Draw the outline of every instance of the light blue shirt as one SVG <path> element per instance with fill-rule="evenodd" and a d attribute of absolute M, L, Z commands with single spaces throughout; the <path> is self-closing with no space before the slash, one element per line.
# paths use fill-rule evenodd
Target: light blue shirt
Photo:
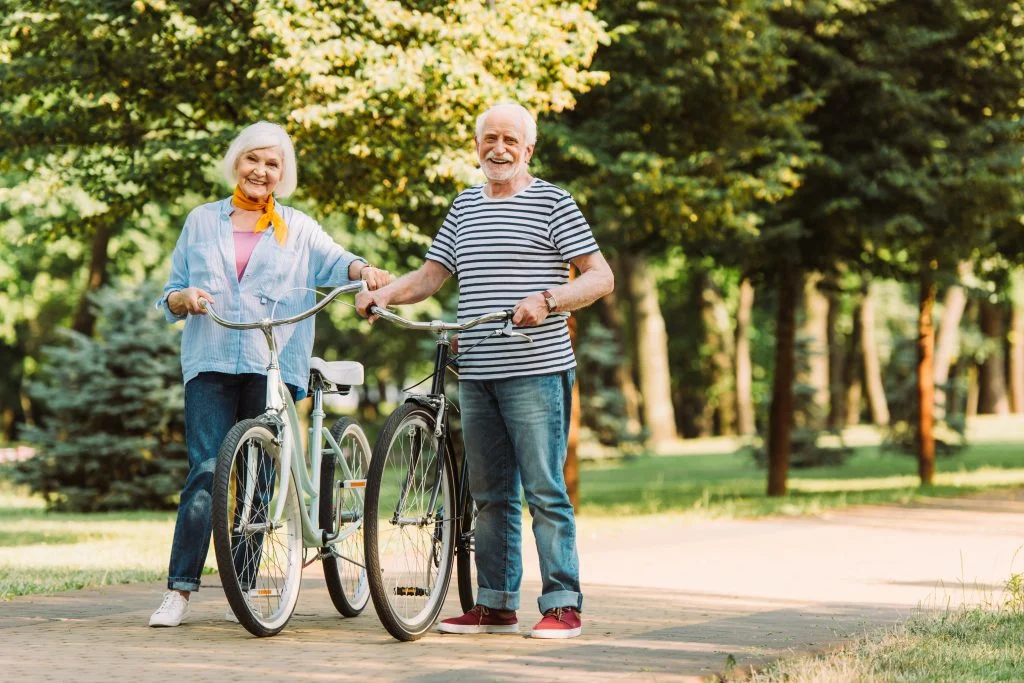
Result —
<path fill-rule="evenodd" d="M 237 276 L 232 225 L 229 217 L 232 210 L 230 198 L 197 207 L 189 213 L 173 253 L 170 277 L 156 306 L 163 310 L 168 321 L 185 320 L 181 349 L 181 364 L 185 384 L 201 372 L 219 372 L 232 374 L 253 373 L 265 374 L 269 359 L 268 345 L 261 330 L 236 331 L 224 328 L 205 315 L 175 316 L 166 303 L 170 292 L 196 286 L 209 293 L 216 302 L 211 306 L 222 318 L 249 323 L 269 317 L 280 318 L 292 316 L 313 306 L 315 302 L 314 287 L 334 287 L 350 282 L 347 269 L 354 260 L 362 260 L 336 244 L 311 217 L 293 208 L 276 204 L 276 209 L 288 226 L 287 239 L 283 246 L 278 244 L 272 226 L 266 230 L 254 249 L 240 281 Z M 274 328 L 283 380 L 304 390 L 307 386 L 314 333 L 314 316 L 293 325 Z"/>

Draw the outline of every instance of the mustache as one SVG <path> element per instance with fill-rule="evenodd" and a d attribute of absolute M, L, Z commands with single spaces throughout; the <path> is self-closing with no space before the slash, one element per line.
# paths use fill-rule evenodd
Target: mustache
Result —
<path fill-rule="evenodd" d="M 511 154 L 507 153 L 503 154 L 498 154 L 493 151 L 487 154 L 485 158 L 486 160 L 499 161 L 503 161 L 512 162 L 513 158 Z"/>

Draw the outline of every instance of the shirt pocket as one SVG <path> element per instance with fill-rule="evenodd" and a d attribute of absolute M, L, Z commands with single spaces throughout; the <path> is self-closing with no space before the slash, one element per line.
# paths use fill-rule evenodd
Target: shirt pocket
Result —
<path fill-rule="evenodd" d="M 200 288 L 211 294 L 223 291 L 225 283 L 225 257 L 221 251 L 220 244 L 216 239 L 190 244 L 188 254 L 189 286 Z"/>
<path fill-rule="evenodd" d="M 261 261 L 260 272 L 256 275 L 258 283 L 257 290 L 261 299 L 278 305 L 278 318 L 282 309 L 292 309 L 303 300 L 305 293 L 300 287 L 306 284 L 300 276 L 299 255 L 295 250 L 281 247 L 275 243 L 269 246 L 266 254 L 267 258 Z"/>

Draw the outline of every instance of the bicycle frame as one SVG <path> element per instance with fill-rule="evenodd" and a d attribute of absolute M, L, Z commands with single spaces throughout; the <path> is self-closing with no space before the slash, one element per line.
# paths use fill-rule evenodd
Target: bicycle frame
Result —
<path fill-rule="evenodd" d="M 512 332 L 511 323 L 513 311 L 509 309 L 484 315 L 465 323 L 447 323 L 442 321 L 414 322 L 406 320 L 388 311 L 372 306 L 370 312 L 402 327 L 421 330 L 429 330 L 437 335 L 434 368 L 431 388 L 428 394 L 408 397 L 405 402 L 413 402 L 436 411 L 434 437 L 439 457 L 426 518 L 421 520 L 401 520 L 400 512 L 408 493 L 408 488 L 419 457 L 418 452 L 414 454 L 392 519 L 397 523 L 428 524 L 433 522 L 434 511 L 444 472 L 444 460 L 442 447 L 453 454 L 447 413 L 448 405 L 444 392 L 445 386 L 445 371 L 448 367 L 451 349 L 448 331 L 461 331 L 486 322 L 498 321 L 505 322 L 506 326 L 502 333 L 511 336 L 519 336 L 531 341 L 526 334 Z M 468 470 L 464 465 L 460 468 L 456 463 L 456 492 L 457 515 L 450 520 L 461 524 L 463 515 L 467 514 L 467 505 L 469 497 L 468 484 Z"/>
<path fill-rule="evenodd" d="M 255 323 L 234 323 L 223 319 L 206 306 L 207 312 L 218 323 L 231 329 L 258 329 L 262 331 L 268 344 L 270 356 L 267 368 L 266 411 L 259 417 L 276 433 L 281 465 L 281 490 L 287 492 L 291 476 L 296 480 L 298 495 L 309 499 L 309 505 L 299 504 L 303 543 L 303 547 L 320 547 L 343 540 L 358 531 L 362 522 L 347 529 L 328 533 L 320 526 L 319 513 L 319 483 L 323 452 L 318 446 L 325 440 L 327 446 L 340 452 L 340 446 L 323 423 L 325 415 L 322 406 L 322 389 L 315 389 L 307 449 L 311 472 L 306 469 L 298 417 L 293 399 L 282 379 L 273 332 L 273 327 L 295 323 L 318 312 L 341 293 L 363 289 L 364 283 L 360 282 L 335 288 L 310 310 L 287 319 L 275 320 L 266 319 Z M 241 520 L 247 520 L 256 482 L 255 474 L 251 471 L 247 481 Z M 278 526 L 283 515 L 287 496 L 280 495 L 266 523 L 272 526 Z M 348 483 L 354 478 L 345 459 L 340 457 L 339 462 Z"/>

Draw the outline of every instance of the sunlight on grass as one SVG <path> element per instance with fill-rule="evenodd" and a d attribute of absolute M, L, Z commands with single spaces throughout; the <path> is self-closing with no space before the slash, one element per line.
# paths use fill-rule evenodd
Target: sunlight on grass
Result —
<path fill-rule="evenodd" d="M 966 607 L 933 614 L 922 614 L 883 632 L 863 636 L 839 650 L 822 655 L 779 660 L 761 671 L 735 670 L 726 673 L 721 680 L 764 683 L 851 683 L 866 681 L 1003 681 L 1020 680 L 1024 655 L 1024 640 L 1019 636 L 1024 628 L 1024 611 L 1004 604 L 976 607 Z"/>
<path fill-rule="evenodd" d="M 109 584 L 158 581 L 165 578 L 174 523 L 174 514 L 167 512 L 140 512 L 84 514 L 46 513 L 40 499 L 9 487 L 0 487 L 0 601 L 27 594 L 44 593 Z M 206 572 L 212 571 L 215 566 L 211 551 Z"/>
<path fill-rule="evenodd" d="M 669 456 L 644 456 L 584 463 L 581 472 L 581 514 L 598 516 L 677 513 L 698 518 L 726 518 L 818 514 L 831 509 L 861 504 L 905 504 L 920 499 L 963 495 L 985 489 L 1024 485 L 1024 461 L 1016 444 L 983 444 L 969 448 L 958 456 L 940 459 L 934 486 L 920 487 L 915 458 L 882 451 L 874 447 L 859 448 L 845 464 L 790 471 L 788 496 L 773 498 L 765 496 L 766 475 L 746 452 L 722 454 Z"/>

